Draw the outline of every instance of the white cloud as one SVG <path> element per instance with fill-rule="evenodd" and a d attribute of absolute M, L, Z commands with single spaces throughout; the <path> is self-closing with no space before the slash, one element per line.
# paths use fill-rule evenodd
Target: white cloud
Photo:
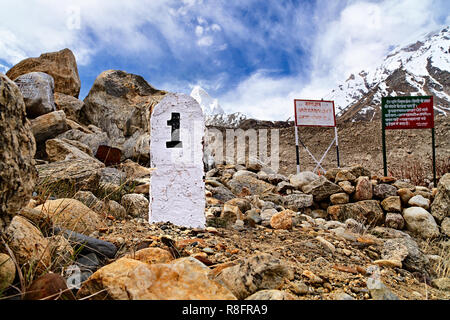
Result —
<path fill-rule="evenodd" d="M 195 29 L 195 34 L 198 36 L 196 37 L 201 37 L 203 35 L 204 29 L 202 26 L 198 25 Z"/>
<path fill-rule="evenodd" d="M 178 12 L 169 9 L 178 2 L 174 0 L 145 0 L 115 1 L 99 0 L 95 1 L 87 0 L 71 0 L 63 2 L 56 0 L 32 0 L 14 3 L 7 0 L 0 0 L 0 19 L 2 23 L 0 27 L 0 56 L 9 63 L 14 64 L 26 57 L 39 55 L 44 52 L 59 50 L 66 47 L 72 48 L 80 65 L 87 65 L 94 54 L 102 50 L 124 54 L 142 52 L 152 52 L 151 57 L 156 60 L 166 55 L 151 34 L 146 34 L 143 26 L 152 24 L 162 35 L 171 49 L 180 48 L 190 36 L 183 26 L 185 22 L 180 17 Z M 190 1 L 185 5 L 189 6 L 196 2 Z"/>
<path fill-rule="evenodd" d="M 315 35 L 309 35 L 297 29 L 297 32 L 304 42 L 313 45 L 310 52 L 312 59 L 312 65 L 309 83 L 297 77 L 290 77 L 275 78 L 263 73 L 257 73 L 247 78 L 238 85 L 236 90 L 232 90 L 220 98 L 220 102 L 226 111 L 242 111 L 253 117 L 264 119 L 285 119 L 292 115 L 293 98 L 320 99 L 325 96 L 341 82 L 346 80 L 350 74 L 374 68 L 379 65 L 387 54 L 391 46 L 404 45 L 414 41 L 422 34 L 438 28 L 438 24 L 433 17 L 442 9 L 432 0 L 402 0 L 394 1 L 386 0 L 378 2 L 358 1 L 349 1 L 349 5 L 342 9 L 335 5 L 331 5 L 329 0 L 322 0 L 318 6 L 316 15 L 308 21 L 315 21 L 318 31 Z M 336 17 L 335 12 L 341 12 Z"/>
<path fill-rule="evenodd" d="M 293 112 L 293 100 L 298 97 L 302 83 L 300 78 L 293 77 L 275 78 L 264 70 L 260 70 L 252 75 L 248 78 L 240 83 L 237 87 L 219 98 L 220 103 L 226 112 L 234 112 L 239 111 L 251 117 L 260 119 L 285 120 L 291 116 Z"/>
<path fill-rule="evenodd" d="M 314 58 L 313 63 L 314 67 L 313 78 L 317 85 L 332 87 L 344 80 L 352 73 L 358 73 L 362 70 L 369 70 L 378 66 L 382 61 L 392 45 L 405 45 L 416 40 L 421 34 L 439 27 L 433 17 L 440 8 L 436 8 L 434 0 L 401 0 L 395 1 L 385 0 L 376 3 L 365 1 L 351 1 L 349 5 L 343 9 L 338 17 L 324 17 L 325 24 L 319 26 L 319 31 L 312 54 Z"/>
<path fill-rule="evenodd" d="M 203 46 L 207 47 L 212 45 L 214 40 L 213 39 L 211 36 L 207 36 L 200 38 L 197 42 L 197 43 L 199 46 Z"/>

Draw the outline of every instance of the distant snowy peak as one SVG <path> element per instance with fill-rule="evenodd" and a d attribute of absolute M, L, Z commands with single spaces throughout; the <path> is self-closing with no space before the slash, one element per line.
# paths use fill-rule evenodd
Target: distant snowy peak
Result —
<path fill-rule="evenodd" d="M 231 128 L 237 128 L 247 117 L 242 113 L 238 112 L 230 114 L 226 114 L 219 104 L 218 99 L 213 99 L 204 89 L 199 86 L 195 86 L 192 91 L 190 95 L 199 103 L 202 108 L 203 112 L 205 116 L 205 121 L 207 126 L 213 126 Z"/>
<path fill-rule="evenodd" d="M 200 104 L 205 115 L 209 116 L 219 114 L 224 114 L 224 112 L 219 103 L 217 99 L 213 99 L 204 89 L 199 86 L 195 86 L 192 91 L 190 95 Z"/>
<path fill-rule="evenodd" d="M 206 125 L 209 126 L 213 126 L 229 128 L 237 128 L 241 125 L 243 121 L 247 120 L 247 116 L 239 112 L 235 112 L 237 113 L 227 114 L 218 114 L 206 117 Z"/>
<path fill-rule="evenodd" d="M 416 42 L 402 47 L 398 47 L 391 51 L 379 67 L 371 71 L 362 71 L 358 74 L 352 74 L 348 79 L 323 99 L 335 101 L 337 115 L 344 121 L 371 120 L 379 116 L 379 110 L 382 97 L 387 96 L 418 95 L 433 95 L 435 99 L 435 108 L 436 112 L 448 115 L 450 111 L 450 35 L 449 28 L 447 27 L 439 31 L 427 34 Z"/>

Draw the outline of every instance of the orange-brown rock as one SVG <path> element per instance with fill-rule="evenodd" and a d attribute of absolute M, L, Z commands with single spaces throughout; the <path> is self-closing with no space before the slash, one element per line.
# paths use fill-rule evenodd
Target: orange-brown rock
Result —
<path fill-rule="evenodd" d="M 293 224 L 293 220 L 292 218 L 295 213 L 293 211 L 289 210 L 284 210 L 273 215 L 270 220 L 270 224 L 272 228 L 277 229 L 289 230 L 292 229 Z"/>
<path fill-rule="evenodd" d="M 173 260 L 174 259 L 172 255 L 169 251 L 159 248 L 154 248 L 150 247 L 152 248 L 146 248 L 136 251 L 138 252 L 128 254 L 126 257 L 132 259 L 133 259 L 149 264 L 163 263 L 167 263 Z"/>
<path fill-rule="evenodd" d="M 43 235 L 41 231 L 25 218 L 17 214 L 12 220 L 5 233 L 8 245 L 14 253 L 19 265 L 26 265 L 27 269 L 31 267 L 39 272 L 42 272 L 50 266 L 51 260 L 50 248 L 48 240 Z"/>
<path fill-rule="evenodd" d="M 23 60 L 11 68 L 6 74 L 10 79 L 15 80 L 18 76 L 32 72 L 43 72 L 52 76 L 55 83 L 55 92 L 58 92 L 72 96 L 78 97 L 81 86 L 81 82 L 79 76 L 75 57 L 71 50 L 67 49 L 62 50 L 57 52 L 45 53 L 36 58 L 30 58 Z"/>
<path fill-rule="evenodd" d="M 29 201 L 37 179 L 37 172 L 35 168 L 34 156 L 36 151 L 36 143 L 30 128 L 30 124 L 26 117 L 25 105 L 21 94 L 16 84 L 2 74 L 0 74 L 0 163 L 0 230 L 6 228 L 13 216 L 17 214 L 19 210 L 25 206 Z"/>
<path fill-rule="evenodd" d="M 34 209 L 48 214 L 53 223 L 54 224 L 76 232 L 88 235 L 100 228 L 105 227 L 105 223 L 101 219 L 99 215 L 79 201 L 74 199 L 62 198 L 64 199 L 50 200 L 47 201 Z"/>
<path fill-rule="evenodd" d="M 122 258 L 100 269 L 91 276 L 82 286 L 78 292 L 77 297 L 80 298 L 90 296 L 90 299 L 102 300 L 106 299 L 117 300 L 236 300 L 235 296 L 227 289 L 220 284 L 208 278 L 208 274 L 209 268 L 204 265 L 199 261 L 193 258 L 184 258 L 173 261 L 169 264 L 148 264 L 132 259 Z"/>

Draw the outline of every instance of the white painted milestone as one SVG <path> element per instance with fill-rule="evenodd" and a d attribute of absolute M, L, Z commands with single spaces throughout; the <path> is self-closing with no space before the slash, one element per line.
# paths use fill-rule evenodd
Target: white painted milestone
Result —
<path fill-rule="evenodd" d="M 151 167 L 156 169 L 152 172 L 150 186 L 149 223 L 164 222 L 170 222 L 176 225 L 195 228 L 205 228 L 205 195 L 203 178 L 204 174 L 203 155 L 203 145 L 205 130 L 205 124 L 203 112 L 197 101 L 188 95 L 171 93 L 166 95 L 154 109 L 151 116 L 150 125 L 150 155 Z"/>

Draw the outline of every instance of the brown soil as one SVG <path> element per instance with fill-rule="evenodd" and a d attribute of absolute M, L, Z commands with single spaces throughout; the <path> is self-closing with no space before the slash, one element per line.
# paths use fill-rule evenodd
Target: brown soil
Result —
<path fill-rule="evenodd" d="M 365 270 L 375 260 L 380 259 L 381 246 L 369 235 L 361 235 L 357 241 L 349 241 L 338 237 L 328 231 L 317 228 L 295 228 L 289 231 L 269 229 L 261 226 L 240 231 L 219 228 L 212 232 L 178 227 L 168 224 L 149 225 L 143 221 L 110 222 L 110 227 L 100 238 L 114 243 L 120 248 L 117 257 L 147 247 L 159 247 L 173 251 L 174 256 L 186 256 L 196 253 L 202 253 L 206 262 L 212 268 L 223 263 L 229 263 L 258 252 L 270 253 L 291 266 L 294 271 L 294 279 L 285 282 L 281 289 L 289 290 L 292 282 L 303 281 L 309 288 L 308 293 L 295 293 L 299 299 L 319 300 L 332 299 L 334 293 L 345 292 L 357 299 L 370 299 L 366 284 Z M 424 283 L 422 279 L 416 279 L 414 275 L 404 269 L 382 267 L 382 281 L 401 299 L 414 300 L 437 299 L 450 299 L 450 292 L 440 291 Z M 322 236 L 336 247 L 336 251 L 332 253 L 325 250 L 315 237 Z M 307 270 L 322 278 L 323 283 L 314 283 L 302 273 Z M 418 242 L 429 253 L 437 253 L 438 248 L 429 243 Z M 203 251 L 206 247 L 212 249 L 207 254 Z"/>
<path fill-rule="evenodd" d="M 353 122 L 338 123 L 339 150 L 341 167 L 360 164 L 372 171 L 373 175 L 383 175 L 383 167 L 382 138 L 381 122 Z M 429 180 L 432 181 L 432 163 L 431 130 L 387 130 L 386 135 L 388 170 L 397 173 L 401 168 L 415 166 L 422 167 Z M 333 128 L 319 128 L 301 127 L 298 132 L 301 139 L 315 157 L 319 160 L 335 136 Z M 296 169 L 295 141 L 294 128 L 280 129 L 280 172 L 284 174 L 295 173 Z M 448 162 L 450 158 L 450 118 L 441 116 L 435 118 L 436 158 L 441 162 L 445 160 Z M 300 163 L 302 171 L 314 169 L 315 163 L 302 147 L 300 153 Z M 332 146 L 322 165 L 326 170 L 337 166 L 335 146 Z"/>

